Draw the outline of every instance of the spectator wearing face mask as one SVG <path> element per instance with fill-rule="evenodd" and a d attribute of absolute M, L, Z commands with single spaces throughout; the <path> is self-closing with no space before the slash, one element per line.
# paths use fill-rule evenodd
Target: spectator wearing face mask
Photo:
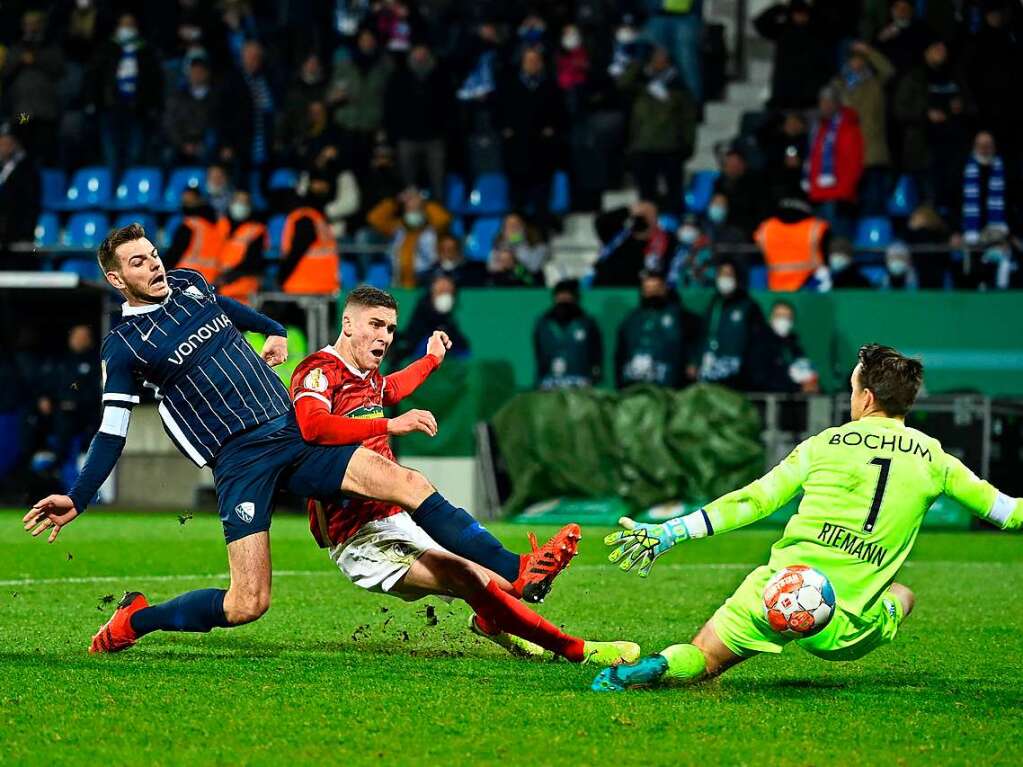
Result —
<path fill-rule="evenodd" d="M 168 97 L 163 116 L 164 133 L 172 151 L 171 163 L 188 165 L 203 164 L 209 161 L 216 143 L 215 128 L 215 102 L 208 59 L 204 53 L 186 60 L 187 74 L 186 83 L 177 89 Z"/>
<path fill-rule="evenodd" d="M 869 289 L 873 286 L 855 263 L 852 243 L 844 237 L 833 237 L 830 242 L 828 252 L 828 265 L 830 273 L 830 281 L 833 289 Z"/>
<path fill-rule="evenodd" d="M 733 147 L 726 150 L 721 159 L 721 172 L 715 182 L 714 193 L 708 208 L 708 217 L 715 226 L 720 228 L 726 237 L 716 237 L 717 241 L 750 241 L 754 231 L 766 214 L 763 191 L 764 183 L 747 165 L 746 159 L 741 150 Z"/>
<path fill-rule="evenodd" d="M 859 186 L 864 166 L 864 148 L 863 137 L 856 112 L 840 104 L 836 90 L 830 86 L 820 91 L 818 102 L 819 115 L 813 126 L 809 143 L 809 154 L 805 165 L 804 184 L 808 198 L 817 208 L 821 216 L 829 221 L 834 232 L 850 237 L 856 210 Z"/>
<path fill-rule="evenodd" d="M 578 115 L 583 105 L 583 94 L 590 80 L 591 59 L 589 53 L 583 44 L 583 37 L 577 25 L 569 24 L 562 29 L 561 45 L 555 59 L 556 63 L 557 84 L 564 96 L 567 111 L 571 115 Z"/>
<path fill-rule="evenodd" d="M 285 219 L 281 237 L 281 247 L 282 259 L 278 275 L 279 284 L 284 293 L 334 295 L 340 290 L 340 261 L 337 244 L 324 212 L 326 205 L 333 199 L 334 191 L 331 179 L 313 175 L 309 179 L 305 196 L 294 195 L 291 204 L 292 209 Z"/>
<path fill-rule="evenodd" d="M 1006 173 L 1002 158 L 997 154 L 994 137 L 988 131 L 981 131 L 975 136 L 972 154 L 965 164 L 963 175 L 961 226 L 963 239 L 969 246 L 979 243 L 981 233 L 987 226 L 1007 227 L 1006 213 L 1007 202 Z"/>
<path fill-rule="evenodd" d="M 775 301 L 771 308 L 769 324 L 757 349 L 756 362 L 752 367 L 756 377 L 755 386 L 757 390 L 769 393 L 815 393 L 819 391 L 819 376 L 804 350 L 795 329 L 795 308 L 786 300 Z"/>
<path fill-rule="evenodd" d="M 478 261 L 469 261 L 464 256 L 461 243 L 458 238 L 449 233 L 439 235 L 437 249 L 438 257 L 436 266 L 429 274 L 425 282 L 431 282 L 434 277 L 442 275 L 450 278 L 458 288 L 473 287 L 482 287 L 487 281 L 487 271 L 485 265 Z"/>
<path fill-rule="evenodd" d="M 434 268 L 437 261 L 437 244 L 439 235 L 446 231 L 451 221 L 451 214 L 441 205 L 433 200 L 425 199 L 420 191 L 414 187 L 408 187 L 398 196 L 382 200 L 367 214 L 367 221 L 377 232 L 391 239 L 390 251 L 394 284 L 401 287 L 414 287 L 420 276 Z"/>
<path fill-rule="evenodd" d="M 603 366 L 603 349 L 602 334 L 595 320 L 583 310 L 579 303 L 579 285 L 577 280 L 563 280 L 556 284 L 553 291 L 553 306 L 538 318 L 532 334 L 537 374 L 537 388 L 543 390 L 594 386 L 601 381 Z"/>
<path fill-rule="evenodd" d="M 793 197 L 782 200 L 775 215 L 764 221 L 756 231 L 754 238 L 760 249 L 768 270 L 768 288 L 773 291 L 794 291 L 803 288 L 823 265 L 823 256 L 828 246 L 829 226 L 827 222 L 814 216 L 809 206 L 803 201 Z"/>
<path fill-rule="evenodd" d="M 899 76 L 910 70 L 922 57 L 924 50 L 934 37 L 925 22 L 915 18 L 915 4 L 909 0 L 895 0 L 891 4 L 890 14 L 891 22 L 879 31 L 876 41 L 876 47 L 894 66 Z"/>
<path fill-rule="evenodd" d="M 683 387 L 690 382 L 691 364 L 698 340 L 698 320 L 690 313 L 683 310 L 677 295 L 669 291 L 664 273 L 645 270 L 640 274 L 640 301 L 638 306 L 624 318 L 618 329 L 615 356 L 615 370 L 616 384 L 619 389 L 635 384 L 645 383 L 675 388 Z"/>
<path fill-rule="evenodd" d="M 451 277 L 439 275 L 432 280 L 427 291 L 417 303 L 407 326 L 401 331 L 395 344 L 394 358 L 395 364 L 399 366 L 407 360 L 421 358 L 425 353 L 427 342 L 433 333 L 438 330 L 446 333 L 453 344 L 447 353 L 454 359 L 466 359 L 471 353 L 469 341 L 461 330 L 454 315 L 457 299 L 457 287 Z"/>
<path fill-rule="evenodd" d="M 618 88 L 631 102 L 627 151 L 640 197 L 647 200 L 657 200 L 665 212 L 680 213 L 683 204 L 682 189 L 683 166 L 695 148 L 698 117 L 697 103 L 676 69 L 666 49 L 656 46 L 643 66 L 635 62 L 617 81 Z M 663 183 L 664 193 L 660 191 Z"/>
<path fill-rule="evenodd" d="M 433 199 L 443 199 L 446 160 L 445 137 L 447 122 L 451 118 L 450 87 L 446 75 L 439 66 L 430 48 L 424 44 L 416 44 L 409 53 L 405 65 L 396 70 L 386 89 L 384 123 L 389 140 L 396 145 L 400 171 L 405 185 L 416 185 L 425 177 Z"/>
<path fill-rule="evenodd" d="M 912 253 L 912 260 L 920 288 L 927 289 L 943 289 L 951 266 L 951 256 L 948 247 L 950 233 L 946 224 L 933 207 L 923 203 L 914 210 L 907 221 L 903 238 L 906 243 L 919 248 Z"/>
<path fill-rule="evenodd" d="M 613 40 L 611 61 L 608 67 L 608 73 L 611 77 L 616 79 L 620 77 L 635 63 L 641 58 L 643 45 L 635 25 L 635 20 L 631 14 L 627 14 L 622 17 L 621 24 L 616 28 Z"/>
<path fill-rule="evenodd" d="M 487 285 L 491 287 L 531 287 L 537 285 L 540 278 L 516 260 L 515 250 L 507 244 L 498 244 L 493 248 L 487 266 L 488 274 Z"/>
<path fill-rule="evenodd" d="M 228 220 L 217 213 L 201 195 L 197 189 L 189 187 L 182 192 L 181 200 L 183 219 L 172 236 L 170 246 L 161 253 L 166 268 L 188 268 L 199 272 L 212 285 L 220 274 L 220 254 L 229 231 Z"/>
<path fill-rule="evenodd" d="M 713 288 L 715 271 L 713 262 L 714 254 L 712 241 L 709 235 L 701 229 L 699 218 L 694 214 L 686 214 L 677 232 L 678 245 L 668 270 L 667 280 L 670 288 Z"/>
<path fill-rule="evenodd" d="M 284 96 L 283 105 L 277 125 L 277 134 L 280 144 L 287 146 L 292 143 L 295 137 L 303 134 L 306 130 L 309 105 L 314 102 L 325 102 L 327 85 L 323 62 L 316 51 L 307 54 L 298 68 Z"/>
<path fill-rule="evenodd" d="M 254 295 L 261 289 L 265 260 L 265 253 L 268 246 L 268 234 L 266 225 L 255 217 L 253 213 L 250 194 L 243 190 L 236 190 L 233 195 L 228 209 L 229 233 L 220 253 L 220 273 L 215 282 L 219 294 L 250 304 Z"/>
<path fill-rule="evenodd" d="M 918 279 L 914 268 L 911 254 L 906 244 L 900 241 L 895 241 L 888 246 L 885 255 L 885 262 L 886 272 L 883 285 L 886 289 L 895 290 L 915 290 L 918 286 Z"/>
<path fill-rule="evenodd" d="M 973 262 L 974 266 L 968 278 L 969 286 L 981 290 L 993 290 L 1018 289 L 1023 282 L 1020 278 L 1018 258 L 1014 250 L 1008 230 L 999 226 L 989 226 L 981 235 L 980 244 L 983 249 L 979 256 L 975 254 Z"/>
<path fill-rule="evenodd" d="M 657 206 L 652 202 L 641 200 L 629 208 L 614 209 L 598 215 L 595 224 L 597 233 L 602 245 L 595 268 L 594 285 L 603 286 L 634 286 L 638 275 L 642 269 L 664 272 L 668 269 L 677 247 L 676 234 L 663 229 L 659 223 Z"/>
<path fill-rule="evenodd" d="M 206 192 L 209 203 L 218 216 L 224 216 L 228 214 L 228 209 L 234 197 L 234 187 L 223 165 L 215 163 L 208 166 L 206 172 Z"/>
<path fill-rule="evenodd" d="M 503 220 L 501 229 L 496 237 L 490 260 L 493 266 L 498 250 L 503 248 L 512 251 L 516 263 L 539 278 L 549 258 L 549 248 L 536 227 L 528 224 L 522 216 L 516 213 L 509 213 Z"/>
<path fill-rule="evenodd" d="M 705 313 L 703 325 L 704 333 L 699 356 L 699 380 L 719 384 L 741 391 L 752 391 L 755 378 L 753 368 L 755 350 L 766 332 L 764 318 L 760 308 L 740 284 L 737 264 L 730 260 L 723 260 L 718 264 L 715 294 Z"/>

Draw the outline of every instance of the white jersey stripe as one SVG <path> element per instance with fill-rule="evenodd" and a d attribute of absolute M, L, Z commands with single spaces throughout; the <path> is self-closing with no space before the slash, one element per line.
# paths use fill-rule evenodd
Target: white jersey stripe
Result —
<path fill-rule="evenodd" d="M 270 394 L 265 385 L 261 376 L 259 376 L 254 365 L 247 355 L 241 347 L 237 339 L 234 340 L 234 348 L 241 352 L 243 358 L 255 375 L 256 378 L 267 397 L 268 401 L 270 398 Z"/>
<path fill-rule="evenodd" d="M 227 402 L 222 392 L 215 386 L 213 382 L 202 368 L 200 366 L 198 370 L 206 379 L 209 383 L 211 387 L 215 390 L 227 409 L 238 419 L 242 429 L 245 429 L 247 425 L 245 421 Z"/>
<path fill-rule="evenodd" d="M 113 331 L 125 344 L 132 353 L 138 360 L 144 364 L 147 362 L 139 355 L 131 344 L 127 340 L 120 330 L 115 328 Z"/>
<path fill-rule="evenodd" d="M 182 400 L 192 411 L 196 419 L 210 435 L 213 439 L 215 446 L 219 447 L 220 441 L 216 435 L 212 432 L 206 423 L 200 416 L 183 392 L 179 385 L 175 385 L 175 388 L 180 395 Z M 215 451 L 211 450 L 212 454 Z"/>
<path fill-rule="evenodd" d="M 238 371 L 240 379 L 244 381 L 251 394 L 253 399 L 257 401 L 263 411 L 264 417 L 269 419 L 269 414 L 265 407 L 256 395 L 247 378 L 230 356 L 226 354 L 226 349 L 225 352 L 225 357 L 235 368 Z"/>
<path fill-rule="evenodd" d="M 138 404 L 140 401 L 140 396 L 114 393 L 104 393 L 102 396 L 102 402 L 125 402 L 133 404 Z"/>
<path fill-rule="evenodd" d="M 188 421 L 174 404 L 173 399 L 169 398 L 163 398 L 160 403 L 160 407 L 165 405 L 173 411 L 176 417 L 174 422 L 183 424 L 189 431 L 192 435 L 195 441 L 212 454 L 213 451 L 209 448 L 199 435 L 191 426 Z"/>
<path fill-rule="evenodd" d="M 185 378 L 193 387 L 206 404 L 210 411 L 224 427 L 226 431 L 230 434 L 231 430 L 210 402 L 191 378 L 188 374 L 185 374 Z M 218 444 L 222 441 L 218 438 Z"/>
<path fill-rule="evenodd" d="M 211 358 L 214 363 L 225 377 L 231 384 L 238 396 L 239 400 L 244 406 L 248 408 L 254 421 L 259 419 L 233 380 L 224 369 L 214 355 Z"/>
<path fill-rule="evenodd" d="M 192 461 L 201 467 L 206 465 L 207 461 L 203 456 L 185 436 L 183 432 L 171 415 L 166 405 L 170 401 L 164 400 L 159 404 L 158 409 L 162 419 L 168 430 L 174 437 L 178 444 Z"/>

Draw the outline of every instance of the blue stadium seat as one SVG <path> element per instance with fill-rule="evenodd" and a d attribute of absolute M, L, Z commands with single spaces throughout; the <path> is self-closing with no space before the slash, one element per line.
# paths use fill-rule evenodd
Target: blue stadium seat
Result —
<path fill-rule="evenodd" d="M 149 209 L 159 204 L 161 197 L 163 177 L 160 169 L 155 167 L 134 167 L 126 170 L 116 190 L 113 208 L 119 210 Z"/>
<path fill-rule="evenodd" d="M 466 199 L 466 192 L 464 180 L 460 176 L 449 174 L 445 180 L 445 195 L 444 204 L 448 211 L 456 215 L 464 211 Z"/>
<path fill-rule="evenodd" d="M 107 234 L 109 229 L 109 220 L 105 214 L 93 212 L 80 212 L 71 216 L 64 231 L 63 244 L 68 247 L 89 250 L 95 249 Z"/>
<path fill-rule="evenodd" d="M 667 213 L 663 213 L 658 216 L 658 222 L 661 228 L 668 232 L 673 233 L 679 228 L 679 219 L 675 216 Z"/>
<path fill-rule="evenodd" d="M 706 211 L 713 193 L 714 184 L 719 174 L 716 170 L 704 170 L 695 172 L 691 179 L 689 186 L 684 195 L 686 211 L 701 214 Z"/>
<path fill-rule="evenodd" d="M 60 226 L 58 217 L 55 213 L 45 212 L 38 217 L 34 233 L 34 243 L 37 248 L 49 248 L 59 244 L 60 238 Z"/>
<path fill-rule="evenodd" d="M 556 215 L 563 215 L 569 212 L 570 208 L 570 188 L 568 175 L 563 171 L 560 170 L 555 172 L 552 180 L 549 207 L 550 213 Z"/>
<path fill-rule="evenodd" d="M 465 235 L 465 230 L 464 221 L 460 216 L 456 216 L 452 221 L 449 227 L 449 233 L 460 240 L 464 239 Z"/>
<path fill-rule="evenodd" d="M 911 176 L 904 174 L 898 179 L 887 206 L 889 215 L 896 217 L 908 217 L 918 205 L 919 197 L 915 182 Z"/>
<path fill-rule="evenodd" d="M 68 186 L 63 200 L 57 209 L 69 211 L 81 211 L 91 209 L 105 209 L 110 205 L 112 194 L 112 178 L 109 169 L 97 166 L 83 168 L 75 172 Z"/>
<path fill-rule="evenodd" d="M 48 211 L 60 210 L 66 196 L 66 174 L 60 169 L 45 168 L 41 170 L 42 200 L 42 209 Z"/>
<path fill-rule="evenodd" d="M 862 273 L 870 282 L 874 287 L 883 287 L 887 272 L 886 268 L 882 266 L 866 266 L 861 268 Z"/>
<path fill-rule="evenodd" d="M 171 172 L 164 189 L 163 196 L 158 206 L 153 206 L 153 209 L 165 212 L 175 212 L 179 210 L 181 196 L 184 190 L 189 187 L 198 189 L 201 193 L 205 194 L 205 170 L 200 167 L 181 167 L 175 169 Z"/>
<path fill-rule="evenodd" d="M 286 217 L 282 215 L 275 215 L 270 218 L 267 223 L 269 243 L 269 251 L 279 257 L 280 253 L 282 234 Z"/>
<path fill-rule="evenodd" d="M 282 189 L 293 189 L 298 185 L 299 175 L 296 170 L 289 168 L 279 168 L 273 172 L 269 180 L 268 187 L 269 190 Z"/>
<path fill-rule="evenodd" d="M 466 259 L 480 261 L 488 260 L 493 243 L 501 227 L 502 219 L 498 217 L 484 217 L 476 220 L 473 224 L 469 234 L 466 238 L 464 249 Z"/>
<path fill-rule="evenodd" d="M 181 224 L 183 217 L 179 215 L 169 217 L 160 233 L 159 242 L 160 247 L 169 247 L 170 244 L 176 231 Z"/>
<path fill-rule="evenodd" d="M 768 286 L 767 271 L 767 267 L 760 265 L 750 267 L 748 278 L 748 286 L 750 290 L 767 290 Z"/>
<path fill-rule="evenodd" d="M 340 270 L 341 285 L 343 290 L 349 290 L 355 287 L 359 284 L 358 271 L 356 264 L 350 261 L 342 260 Z"/>
<path fill-rule="evenodd" d="M 70 258 L 63 261 L 59 267 L 59 272 L 72 273 L 77 274 L 81 279 L 97 282 L 103 281 L 103 274 L 95 258 Z"/>
<path fill-rule="evenodd" d="M 370 264 L 367 270 L 365 281 L 368 285 L 384 290 L 390 289 L 391 285 L 391 268 L 389 263 L 377 261 Z"/>
<path fill-rule="evenodd" d="M 124 227 L 133 223 L 138 223 L 142 225 L 146 232 L 148 237 L 152 238 L 156 237 L 158 229 L 156 218 L 152 214 L 135 211 L 130 211 L 119 214 L 115 219 L 113 225 L 116 228 Z"/>
<path fill-rule="evenodd" d="M 469 192 L 464 212 L 475 215 L 488 216 L 503 215 L 509 208 L 508 183 L 504 175 L 497 173 L 484 173 L 479 176 Z"/>
<path fill-rule="evenodd" d="M 892 228 L 891 223 L 886 217 L 866 217 L 859 220 L 856 233 L 854 245 L 858 248 L 885 248 L 892 242 Z"/>

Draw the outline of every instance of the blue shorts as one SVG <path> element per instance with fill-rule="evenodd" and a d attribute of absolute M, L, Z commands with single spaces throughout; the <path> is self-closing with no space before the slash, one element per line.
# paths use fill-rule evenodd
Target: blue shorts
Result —
<path fill-rule="evenodd" d="M 310 497 L 327 502 L 341 501 L 341 484 L 349 463 L 358 445 L 334 446 L 313 445 L 304 441 L 293 413 L 289 413 L 239 435 L 227 443 L 217 455 L 213 470 L 220 515 L 228 543 L 269 529 L 277 493 L 281 487 L 303 498 Z"/>

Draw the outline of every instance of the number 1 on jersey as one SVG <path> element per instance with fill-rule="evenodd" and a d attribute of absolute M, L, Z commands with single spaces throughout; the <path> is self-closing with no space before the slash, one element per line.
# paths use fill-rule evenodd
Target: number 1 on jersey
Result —
<path fill-rule="evenodd" d="M 863 527 L 863 531 L 871 532 L 875 525 L 885 493 L 886 486 L 889 476 L 891 462 L 891 458 L 875 458 L 868 463 L 879 466 L 879 475 L 870 510 Z"/>

